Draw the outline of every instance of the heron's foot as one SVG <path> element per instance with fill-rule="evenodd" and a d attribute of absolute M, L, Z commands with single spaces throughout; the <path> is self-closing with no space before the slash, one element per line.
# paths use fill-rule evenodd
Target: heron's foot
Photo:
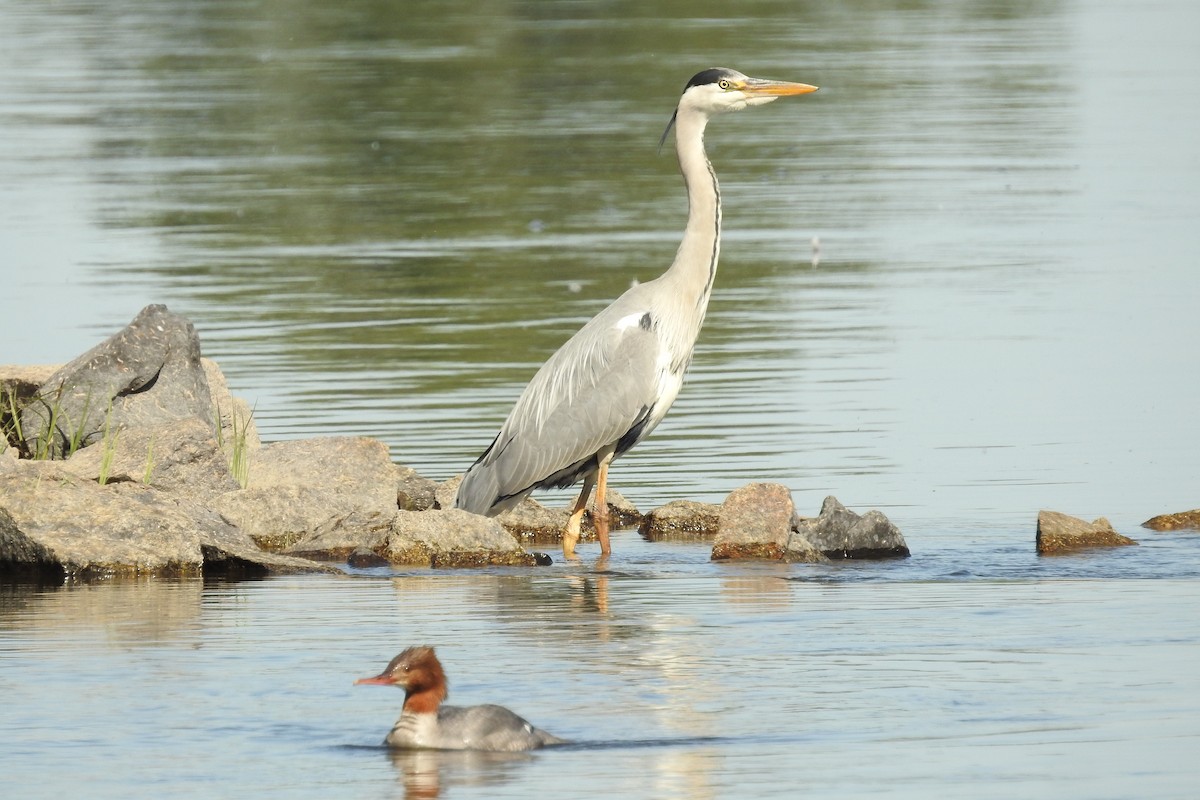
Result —
<path fill-rule="evenodd" d="M 562 541 L 564 558 L 575 558 L 575 547 L 579 540 L 581 524 L 582 513 L 572 513 L 570 517 L 566 528 L 564 532 Z"/>

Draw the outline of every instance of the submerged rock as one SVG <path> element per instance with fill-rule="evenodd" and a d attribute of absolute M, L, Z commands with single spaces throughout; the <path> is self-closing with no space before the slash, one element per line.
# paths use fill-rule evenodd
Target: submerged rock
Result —
<path fill-rule="evenodd" d="M 795 517 L 792 528 L 827 557 L 833 559 L 879 559 L 908 557 L 910 552 L 900 531 L 887 517 L 877 510 L 872 510 L 861 516 L 847 509 L 833 495 L 824 499 L 819 516 L 815 518 Z"/>
<path fill-rule="evenodd" d="M 1200 530 L 1200 508 L 1188 511 L 1159 515 L 1142 523 L 1143 527 L 1153 530 L 1160 531 L 1185 530 Z"/>
<path fill-rule="evenodd" d="M 1043 510 L 1038 513 L 1036 542 L 1037 552 L 1042 555 L 1058 554 L 1084 548 L 1137 545 L 1137 542 L 1116 532 L 1107 519 L 1101 517 L 1089 523 L 1084 520 L 1059 512 Z"/>
<path fill-rule="evenodd" d="M 720 518 L 721 506 L 689 500 L 676 500 L 649 512 L 643 519 L 638 529 L 642 537 L 650 541 L 704 541 L 716 536 Z"/>
<path fill-rule="evenodd" d="M 792 520 L 795 510 L 790 491 L 780 484 L 753 483 L 732 492 L 721 506 L 717 533 L 711 555 L 711 560 L 740 559 L 759 559 L 808 563 L 826 560 L 824 556 L 801 536 L 792 531 Z"/>

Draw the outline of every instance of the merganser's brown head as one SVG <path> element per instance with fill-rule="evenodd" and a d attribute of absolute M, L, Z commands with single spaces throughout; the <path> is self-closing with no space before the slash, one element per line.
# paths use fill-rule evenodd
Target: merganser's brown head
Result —
<path fill-rule="evenodd" d="M 442 667 L 432 647 L 426 646 L 409 647 L 395 657 L 379 675 L 356 680 L 354 684 L 389 685 L 404 689 L 406 693 L 404 710 L 414 713 L 433 713 L 448 694 L 447 681 Z"/>

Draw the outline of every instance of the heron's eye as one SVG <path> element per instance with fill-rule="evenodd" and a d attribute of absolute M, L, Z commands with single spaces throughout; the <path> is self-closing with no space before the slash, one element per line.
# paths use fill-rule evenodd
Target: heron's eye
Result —
<path fill-rule="evenodd" d="M 731 82 L 727 79 L 721 79 L 718 83 L 719 88 L 726 91 L 731 88 Z"/>

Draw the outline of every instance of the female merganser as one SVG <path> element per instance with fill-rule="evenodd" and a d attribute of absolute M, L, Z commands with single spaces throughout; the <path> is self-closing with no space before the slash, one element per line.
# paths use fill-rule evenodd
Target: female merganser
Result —
<path fill-rule="evenodd" d="M 443 669 L 431 646 L 409 647 L 395 657 L 379 675 L 357 680 L 354 684 L 393 685 L 404 689 L 406 694 L 401 715 L 384 741 L 384 745 L 399 748 L 501 751 L 523 751 L 566 742 L 533 725 L 507 708 L 490 704 L 462 707 L 440 705 L 447 695 L 447 683 Z"/>

